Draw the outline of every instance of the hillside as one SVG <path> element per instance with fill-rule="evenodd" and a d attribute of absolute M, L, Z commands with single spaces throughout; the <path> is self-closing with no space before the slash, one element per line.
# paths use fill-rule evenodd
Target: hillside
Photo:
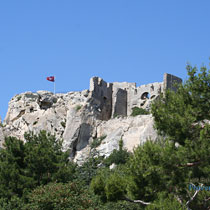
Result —
<path fill-rule="evenodd" d="M 151 102 L 160 96 L 167 88 L 174 89 L 173 83 L 177 82 L 179 83 L 183 81 L 179 78 L 169 74 L 165 74 L 162 82 L 157 82 L 137 87 L 135 83 L 120 82 L 108 83 L 97 77 L 90 78 L 90 89 L 79 92 L 71 92 L 64 94 L 59 93 L 55 94 L 47 91 L 39 91 L 35 93 L 29 92 L 22 93 L 15 96 L 10 100 L 7 114 L 3 124 L 0 130 L 0 138 L 3 143 L 3 136 L 14 136 L 24 140 L 24 133 L 30 131 L 37 133 L 41 130 L 45 130 L 59 138 L 63 138 L 63 148 L 65 151 L 69 150 L 69 156 L 80 164 L 84 162 L 88 157 L 93 146 L 94 142 L 99 142 L 94 146 L 101 156 L 109 156 L 114 149 L 118 149 L 119 141 L 121 138 L 124 142 L 124 146 L 128 151 L 132 151 L 134 147 L 144 142 L 149 138 L 155 140 L 157 135 L 153 127 L 153 119 L 151 114 L 145 115 L 140 115 L 135 117 L 131 116 L 133 107 L 137 107 L 149 110 Z"/>

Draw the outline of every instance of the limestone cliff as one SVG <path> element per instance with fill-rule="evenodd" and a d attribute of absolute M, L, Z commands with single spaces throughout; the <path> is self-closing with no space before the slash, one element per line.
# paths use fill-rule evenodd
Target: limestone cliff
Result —
<path fill-rule="evenodd" d="M 63 146 L 64 150 L 69 150 L 69 154 L 76 162 L 81 163 L 89 156 L 91 148 L 91 143 L 97 138 L 104 137 L 101 143 L 96 149 L 100 155 L 108 156 L 113 150 L 118 148 L 118 143 L 121 138 L 126 148 L 131 151 L 136 146 L 142 143 L 148 138 L 156 139 L 157 135 L 153 127 L 153 120 L 151 115 L 143 115 L 135 117 L 130 116 L 133 107 L 137 106 L 145 109 L 149 109 L 151 102 L 157 98 L 167 88 L 174 89 L 173 82 L 181 82 L 181 79 L 165 73 L 163 82 L 158 82 L 136 87 L 136 83 L 117 82 L 111 83 L 107 83 L 100 78 L 96 77 L 91 78 L 89 90 L 85 90 L 80 92 L 71 92 L 64 94 L 56 94 L 46 91 L 39 91 L 35 93 L 29 92 L 24 93 L 14 96 L 9 103 L 8 111 L 3 124 L 0 128 L 0 137 L 1 141 L 5 136 L 15 136 L 20 139 L 24 140 L 24 133 L 29 131 L 38 132 L 41 130 L 46 130 L 58 138 L 64 138 Z"/>

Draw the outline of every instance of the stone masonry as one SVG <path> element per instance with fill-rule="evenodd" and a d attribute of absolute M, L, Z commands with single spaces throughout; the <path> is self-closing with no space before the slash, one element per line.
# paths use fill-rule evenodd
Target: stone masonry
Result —
<path fill-rule="evenodd" d="M 107 120 L 118 115 L 123 116 L 129 116 L 132 112 L 132 108 L 137 107 L 142 108 L 148 110 L 152 101 L 157 98 L 160 94 L 164 92 L 165 89 L 171 89 L 175 91 L 176 89 L 175 83 L 182 83 L 182 79 L 179 78 L 170 74 L 165 73 L 163 82 L 157 82 L 139 86 L 140 87 L 136 87 L 136 83 L 119 82 L 107 83 L 100 78 L 96 77 L 91 78 L 90 83 L 90 92 L 92 92 L 92 97 L 98 100 L 98 104 L 101 104 L 100 109 L 105 113 L 107 113 L 102 116 L 102 120 Z"/>

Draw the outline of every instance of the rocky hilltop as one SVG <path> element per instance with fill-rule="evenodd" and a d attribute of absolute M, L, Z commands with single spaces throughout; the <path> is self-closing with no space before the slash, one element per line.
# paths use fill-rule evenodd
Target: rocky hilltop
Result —
<path fill-rule="evenodd" d="M 53 93 L 46 91 L 39 91 L 35 93 L 29 92 L 22 93 L 15 96 L 10 100 L 7 114 L 3 124 L 0 128 L 0 133 L 1 145 L 5 136 L 14 136 L 24 140 L 24 133 L 29 131 L 38 132 L 41 130 L 46 130 L 57 137 L 64 139 L 63 146 L 64 150 L 69 150 L 69 154 L 77 163 L 82 163 L 90 154 L 92 143 L 97 140 L 99 143 L 96 148 L 100 155 L 108 156 L 114 149 L 118 149 L 119 140 L 122 139 L 126 148 L 131 151 L 136 146 L 144 142 L 149 138 L 156 139 L 157 135 L 153 127 L 153 119 L 151 115 L 141 115 L 134 117 L 130 116 L 132 112 L 132 107 L 139 107 L 148 110 L 152 101 L 156 99 L 159 95 L 169 88 L 175 90 L 174 83 L 177 82 L 179 83 L 183 81 L 179 78 L 169 74 L 164 74 L 163 82 L 157 82 L 137 87 L 135 83 L 119 82 L 108 83 L 98 77 L 94 77 L 90 79 L 90 89 L 79 92 L 69 92 L 65 94 L 58 93 L 54 95 Z"/>

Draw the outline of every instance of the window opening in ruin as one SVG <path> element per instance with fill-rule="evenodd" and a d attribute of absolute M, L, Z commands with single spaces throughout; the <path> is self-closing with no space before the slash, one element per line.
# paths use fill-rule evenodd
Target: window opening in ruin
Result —
<path fill-rule="evenodd" d="M 142 100 L 145 100 L 150 98 L 150 94 L 148 92 L 144 92 L 141 97 Z"/>

